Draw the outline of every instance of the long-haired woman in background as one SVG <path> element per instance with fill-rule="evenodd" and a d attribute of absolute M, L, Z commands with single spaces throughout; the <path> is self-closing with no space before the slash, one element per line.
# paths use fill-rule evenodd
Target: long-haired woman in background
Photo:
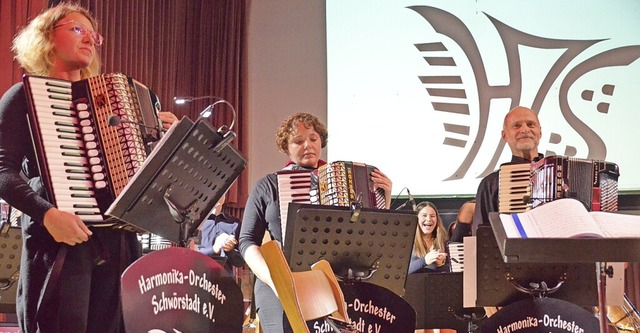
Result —
<path fill-rule="evenodd" d="M 416 212 L 418 216 L 418 222 L 411 259 L 408 272 L 409 274 L 423 272 L 448 272 L 449 268 L 446 251 L 447 233 L 442 220 L 436 206 L 432 202 L 425 201 L 418 204 L 416 208 Z"/>

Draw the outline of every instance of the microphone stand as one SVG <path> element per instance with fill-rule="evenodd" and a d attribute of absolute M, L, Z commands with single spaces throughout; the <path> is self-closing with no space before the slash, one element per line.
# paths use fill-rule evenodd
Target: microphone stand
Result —
<path fill-rule="evenodd" d="M 406 201 L 395 209 L 396 210 L 400 210 L 402 209 L 412 202 L 411 198 L 409 197 Z M 393 200 L 397 200 L 400 195 L 403 192 L 401 191 L 407 190 L 409 196 L 411 195 L 408 188 L 406 187 L 404 187 L 397 195 L 395 199 Z"/>
<path fill-rule="evenodd" d="M 405 202 L 396 208 L 396 210 L 400 210 L 405 207 L 410 203 L 410 200 L 406 200 Z"/>

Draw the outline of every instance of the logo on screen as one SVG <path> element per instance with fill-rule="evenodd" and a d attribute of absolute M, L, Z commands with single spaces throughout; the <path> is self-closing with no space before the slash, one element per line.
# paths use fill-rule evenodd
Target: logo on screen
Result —
<path fill-rule="evenodd" d="M 564 124 L 549 124 L 541 120 L 545 150 L 545 155 L 560 155 L 600 160 L 607 160 L 607 146 L 604 139 L 587 120 L 589 112 L 607 116 L 622 96 L 618 96 L 619 82 L 612 76 L 603 75 L 602 70 L 623 69 L 640 58 L 640 45 L 611 45 L 606 38 L 596 39 L 560 39 L 548 36 L 540 36 L 516 29 L 483 12 L 478 13 L 487 19 L 499 43 L 490 44 L 499 46 L 492 49 L 481 49 L 475 36 L 482 34 L 487 37 L 486 31 L 473 31 L 460 17 L 441 9 L 429 6 L 408 7 L 421 15 L 440 38 L 415 44 L 427 67 L 429 74 L 419 76 L 434 110 L 452 115 L 443 123 L 445 136 L 442 145 L 467 150 L 467 155 L 446 180 L 455 180 L 467 177 L 472 164 L 482 149 L 493 157 L 481 169 L 479 177 L 483 177 L 497 168 L 501 154 L 504 150 L 505 141 L 484 140 L 500 133 L 486 133 L 488 124 L 499 124 L 500 129 L 507 110 L 519 105 L 526 106 L 537 112 L 554 113 Z M 501 85 L 491 84 L 489 78 L 497 68 L 487 66 L 490 57 L 506 59 L 498 70 L 508 77 L 508 83 Z M 544 65 L 531 63 L 531 59 L 522 57 L 523 51 L 544 55 L 549 59 Z M 511 106 L 506 110 L 498 110 L 496 101 L 506 101 Z M 579 149 L 576 139 L 566 139 L 566 133 L 574 132 L 574 136 L 584 141 Z M 535 78 L 523 75 L 523 70 L 536 71 Z M 626 71 L 623 75 L 638 75 Z"/>

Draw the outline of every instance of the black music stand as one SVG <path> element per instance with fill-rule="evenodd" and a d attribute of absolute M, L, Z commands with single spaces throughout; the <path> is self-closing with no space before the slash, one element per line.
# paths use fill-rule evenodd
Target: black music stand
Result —
<path fill-rule="evenodd" d="M 593 263 L 601 261 L 610 262 L 628 262 L 633 261 L 640 262 L 640 238 L 634 238 L 512 238 L 508 238 L 498 213 L 490 213 L 490 222 L 501 254 L 505 263 Z"/>
<path fill-rule="evenodd" d="M 283 251 L 292 272 L 309 270 L 312 264 L 321 259 L 327 260 L 338 278 L 348 283 L 351 280 L 368 282 L 388 289 L 400 296 L 404 295 L 404 290 L 417 224 L 417 215 L 412 212 L 406 212 L 363 208 L 355 211 L 348 207 L 330 206 L 290 203 L 284 241 Z"/>
<path fill-rule="evenodd" d="M 15 227 L 1 228 L 3 232 L 0 232 L 0 313 L 16 313 L 16 295 L 17 283 L 19 275 L 20 262 L 22 247 L 21 227 Z"/>
<path fill-rule="evenodd" d="M 401 297 L 404 293 L 407 273 L 411 255 L 417 222 L 416 213 L 363 208 L 361 203 L 354 201 L 350 207 L 290 203 L 288 209 L 287 227 L 284 233 L 284 254 L 292 271 L 306 271 L 317 261 L 323 259 L 328 261 L 340 283 L 350 319 L 357 330 L 361 332 L 373 331 L 414 332 L 416 313 L 409 303 Z M 386 316 L 374 315 L 363 310 L 364 306 L 385 309 Z M 307 322 L 312 328 L 318 325 Z"/>
<path fill-rule="evenodd" d="M 613 273 L 611 268 L 606 266 L 606 262 L 619 262 L 640 261 L 640 238 L 589 238 L 585 239 L 561 238 L 532 238 L 524 239 L 507 237 L 498 213 L 490 213 L 490 221 L 494 235 L 504 262 L 519 262 L 536 264 L 542 262 L 565 263 L 582 263 L 591 268 L 591 274 L 596 278 L 593 284 L 596 288 L 596 304 L 600 310 L 600 327 L 602 332 L 606 332 L 608 328 L 605 322 L 606 314 L 606 277 L 611 277 Z M 593 275 L 594 269 L 597 274 Z"/>
<path fill-rule="evenodd" d="M 198 227 L 208 216 L 216 203 L 232 184 L 246 165 L 247 161 L 228 141 L 225 136 L 215 130 L 206 119 L 198 119 L 195 123 L 184 117 L 166 133 L 142 166 L 105 213 L 111 217 L 160 236 L 184 247 L 188 238 L 195 234 Z"/>
<path fill-rule="evenodd" d="M 505 306 L 520 300 L 533 298 L 532 296 L 516 289 L 514 283 L 528 288 L 531 284 L 547 284 L 551 289 L 561 284 L 557 291 L 553 293 L 553 297 L 584 307 L 594 306 L 598 304 L 598 293 L 594 263 L 567 263 L 547 262 L 529 263 L 525 262 L 515 263 L 505 263 L 502 256 L 492 227 L 488 225 L 480 225 L 477 230 L 477 295 L 476 306 Z M 544 250 L 540 247 L 536 247 L 538 252 Z"/>
<path fill-rule="evenodd" d="M 463 306 L 463 272 L 449 273 L 430 273 L 414 273 L 407 276 L 405 299 L 412 305 L 416 312 L 416 329 L 432 329 L 445 328 L 454 329 L 459 332 L 469 332 L 469 322 L 463 315 L 472 315 L 474 309 L 465 310 Z"/>
<path fill-rule="evenodd" d="M 463 287 L 462 272 L 448 273 L 443 272 L 433 273 L 411 273 L 407 277 L 406 291 L 404 297 L 416 311 L 416 329 L 448 328 L 461 332 L 472 332 L 478 321 L 486 316 L 483 308 L 464 308 L 463 301 Z"/>

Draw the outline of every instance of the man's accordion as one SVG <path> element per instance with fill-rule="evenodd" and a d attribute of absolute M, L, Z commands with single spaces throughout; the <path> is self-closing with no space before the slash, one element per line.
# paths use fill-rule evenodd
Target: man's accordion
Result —
<path fill-rule="evenodd" d="M 499 213 L 513 213 L 522 212 L 561 198 L 573 198 L 582 202 L 589 211 L 618 211 L 618 186 L 619 170 L 618 165 L 609 162 L 560 156 L 551 156 L 532 163 L 505 164 L 500 167 L 499 200 Z"/>

